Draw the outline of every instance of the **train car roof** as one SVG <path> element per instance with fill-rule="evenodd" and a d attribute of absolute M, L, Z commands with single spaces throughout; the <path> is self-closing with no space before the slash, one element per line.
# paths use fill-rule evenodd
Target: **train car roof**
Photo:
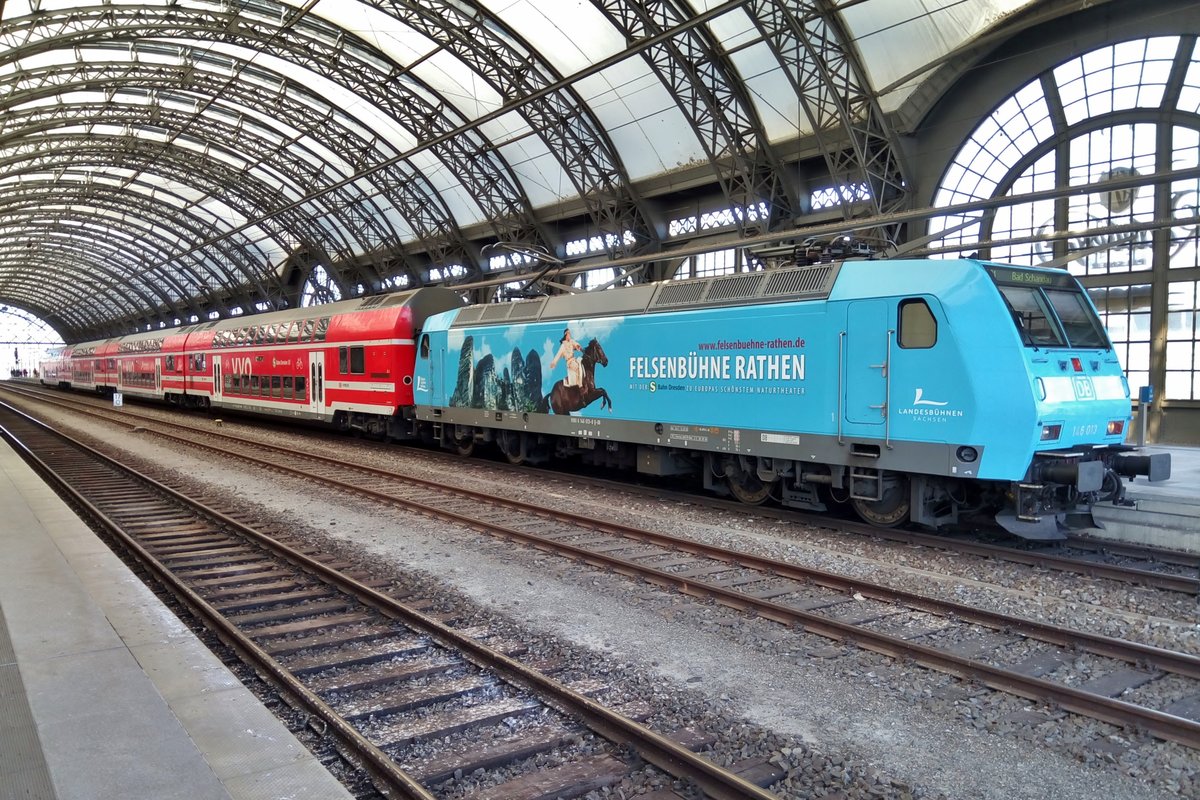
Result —
<path fill-rule="evenodd" d="M 413 290 L 351 299 L 326 304 L 251 315 L 246 315 L 192 325 L 179 330 L 188 333 L 213 330 L 228 330 L 251 326 L 275 324 L 327 317 L 335 317 L 360 311 L 395 310 L 409 309 L 415 324 L 419 324 L 430 315 L 443 311 L 450 305 L 463 305 L 465 301 L 456 291 L 441 287 L 425 287 Z"/>
<path fill-rule="evenodd" d="M 564 320 L 608 316 L 623 316 L 670 311 L 822 299 L 828 298 L 843 264 L 835 262 L 809 266 L 740 273 L 716 277 L 643 284 L 626 288 L 543 298 L 536 300 L 473 306 L 462 309 L 451 328 L 523 322 Z"/>
<path fill-rule="evenodd" d="M 707 278 L 644 284 L 626 288 L 549 297 L 535 300 L 472 306 L 460 310 L 449 328 L 643 314 L 661 312 L 802 301 L 836 300 L 915 294 L 940 294 L 986 275 L 985 266 L 1010 267 L 971 259 L 928 260 L 924 259 L 868 260 L 864 259 L 732 274 Z M 1065 276 L 1062 270 L 1041 270 Z"/>

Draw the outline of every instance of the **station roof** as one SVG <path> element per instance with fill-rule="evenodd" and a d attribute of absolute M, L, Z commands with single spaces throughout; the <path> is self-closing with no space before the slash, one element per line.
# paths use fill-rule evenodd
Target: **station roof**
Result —
<path fill-rule="evenodd" d="M 930 100 L 975 44 L 1035 14 L 1060 13 L 1070 4 L 1009 0 L 314 0 L 302 3 L 271 0 L 0 0 L 0 300 L 44 319 L 69 341 L 299 305 L 302 283 L 317 269 L 332 275 L 346 296 L 529 267 L 541 252 L 556 260 L 568 256 L 557 220 L 572 219 L 615 255 L 653 254 L 664 244 L 664 219 L 646 195 L 704 185 L 718 188 L 744 234 L 789 230 L 800 202 L 783 165 L 808 149 L 826 160 L 832 186 L 881 212 L 905 204 L 907 183 L 894 128 L 897 111 Z"/>

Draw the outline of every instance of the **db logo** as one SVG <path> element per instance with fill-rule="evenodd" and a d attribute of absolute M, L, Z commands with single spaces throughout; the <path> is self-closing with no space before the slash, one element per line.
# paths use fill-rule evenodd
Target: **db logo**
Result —
<path fill-rule="evenodd" d="M 1083 376 L 1077 376 L 1072 379 L 1077 400 L 1090 400 L 1095 399 L 1094 389 L 1090 378 Z"/>

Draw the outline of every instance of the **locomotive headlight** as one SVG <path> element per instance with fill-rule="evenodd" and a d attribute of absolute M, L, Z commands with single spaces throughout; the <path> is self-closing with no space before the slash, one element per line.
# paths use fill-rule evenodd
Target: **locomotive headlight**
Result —
<path fill-rule="evenodd" d="M 1054 441 L 1060 438 L 1062 426 L 1061 424 L 1054 424 L 1050 425 L 1044 425 L 1041 430 L 1041 441 Z"/>
<path fill-rule="evenodd" d="M 962 446 L 957 449 L 957 457 L 960 462 L 969 463 L 973 463 L 978 457 L 978 452 L 976 448 L 969 446 Z"/>
<path fill-rule="evenodd" d="M 1107 423 L 1107 435 L 1118 435 L 1123 433 L 1124 420 L 1114 420 Z"/>

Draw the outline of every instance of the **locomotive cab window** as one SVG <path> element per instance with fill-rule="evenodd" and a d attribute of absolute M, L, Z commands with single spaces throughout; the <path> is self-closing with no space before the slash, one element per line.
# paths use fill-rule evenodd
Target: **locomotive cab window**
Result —
<path fill-rule="evenodd" d="M 899 305 L 898 340 L 900 348 L 913 349 L 931 349 L 937 343 L 937 324 L 936 319 L 925 300 L 918 298 L 902 300 Z"/>
<path fill-rule="evenodd" d="M 430 354 L 430 349 L 429 334 L 422 334 L 420 341 L 420 358 L 428 358 Z"/>

